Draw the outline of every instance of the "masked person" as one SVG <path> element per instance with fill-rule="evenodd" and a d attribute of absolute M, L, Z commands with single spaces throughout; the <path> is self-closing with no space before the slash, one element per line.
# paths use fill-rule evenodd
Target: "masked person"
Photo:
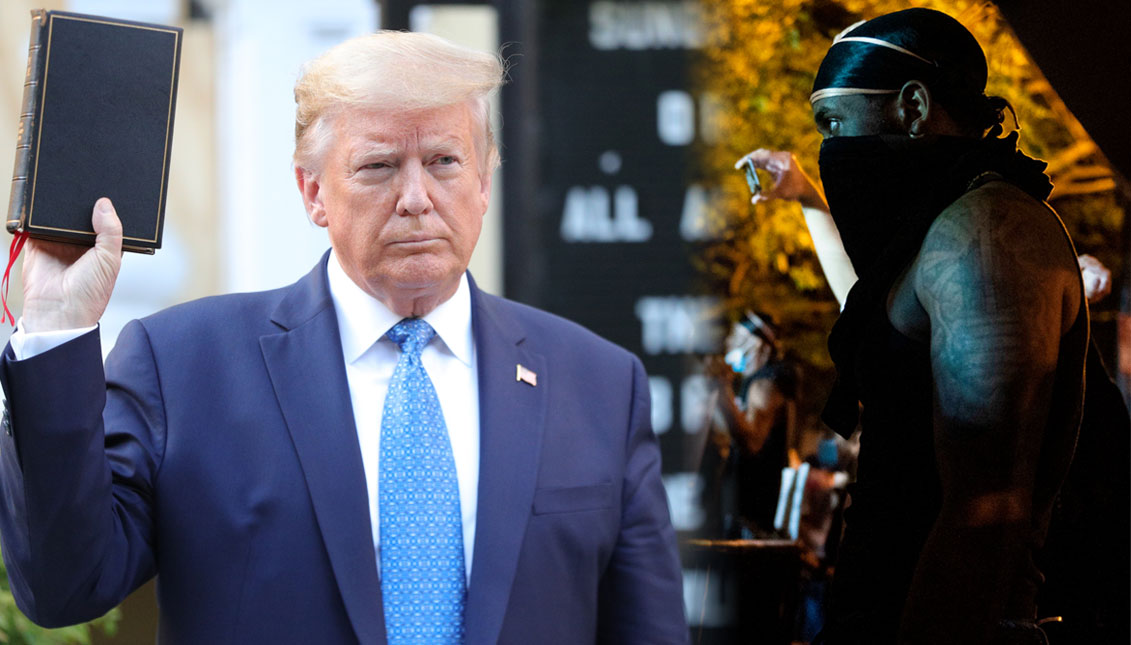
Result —
<path fill-rule="evenodd" d="M 930 9 L 909 9 L 861 23 L 838 35 L 819 69 L 811 98 L 816 124 L 825 139 L 819 156 L 824 196 L 797 167 L 792 155 L 762 150 L 749 156 L 780 181 L 764 198 L 785 197 L 801 201 L 824 270 L 844 308 L 828 342 L 839 375 L 822 418 L 844 437 L 862 427 L 857 483 L 853 484 L 827 622 L 820 643 L 992 643 L 1043 642 L 1034 604 L 1042 575 L 1033 562 L 1046 533 L 1053 501 L 1070 463 L 1081 413 L 1088 317 L 1074 248 L 1056 214 L 1044 202 L 1051 189 L 1043 164 L 1018 152 L 1016 134 L 1000 139 L 1005 99 L 985 96 L 986 60 L 974 37 L 954 19 Z"/>
<path fill-rule="evenodd" d="M 709 519 L 705 523 L 713 537 L 747 538 L 772 534 L 782 469 L 796 459 L 796 440 L 795 405 L 797 385 L 797 371 L 793 364 L 781 358 L 777 345 L 777 332 L 768 316 L 747 310 L 741 319 L 734 323 L 726 341 L 725 368 L 718 370 L 710 436 L 700 468 L 705 477 L 703 503 Z"/>

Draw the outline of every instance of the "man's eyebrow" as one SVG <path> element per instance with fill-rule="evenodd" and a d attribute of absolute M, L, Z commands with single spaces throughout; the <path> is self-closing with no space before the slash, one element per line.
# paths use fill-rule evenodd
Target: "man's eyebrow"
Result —
<path fill-rule="evenodd" d="M 462 150 L 465 145 L 464 139 L 460 137 L 452 135 L 440 136 L 433 139 L 425 139 L 423 147 L 430 150 L 440 148 L 447 148 L 454 147 Z"/>
<path fill-rule="evenodd" d="M 387 156 L 396 154 L 400 148 L 394 144 L 376 141 L 368 141 L 355 147 L 352 151 L 352 156 L 363 156 L 370 155 Z"/>

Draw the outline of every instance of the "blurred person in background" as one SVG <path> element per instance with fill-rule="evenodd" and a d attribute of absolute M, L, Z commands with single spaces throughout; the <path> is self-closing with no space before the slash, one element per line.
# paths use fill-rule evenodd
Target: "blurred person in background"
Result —
<path fill-rule="evenodd" d="M 797 620 L 797 634 L 802 642 L 811 642 L 824 626 L 828 584 L 834 572 L 838 548 L 842 530 L 846 485 L 855 472 L 858 442 L 846 439 L 829 431 L 818 442 L 816 452 L 805 459 L 810 466 L 805 485 L 798 538 L 804 547 L 803 555 L 804 563 Z"/>
<path fill-rule="evenodd" d="M 1037 598 L 1040 616 L 1063 616 L 1063 622 L 1047 625 L 1052 645 L 1131 642 L 1131 620 L 1128 615 L 1131 598 L 1131 515 L 1125 510 L 1131 507 L 1131 418 L 1122 394 L 1113 380 L 1093 339 L 1088 348 L 1084 411 L 1072 464 L 1055 503 L 1044 550 L 1039 555 L 1038 564 L 1046 579 Z M 1078 258 L 1089 305 L 1102 301 L 1111 291 L 1111 272 L 1093 256 L 1085 254 Z"/>
<path fill-rule="evenodd" d="M 778 332 L 769 316 L 748 310 L 732 327 L 725 342 L 726 351 L 721 361 L 716 360 L 709 366 L 715 382 L 708 439 L 700 469 L 705 481 L 702 502 L 708 516 L 706 525 L 712 537 L 735 538 L 769 537 L 774 533 L 774 520 L 783 468 L 797 463 L 796 403 L 799 371 L 795 365 L 782 357 L 778 344 Z"/>
<path fill-rule="evenodd" d="M 836 38 L 818 71 L 811 99 L 817 128 L 825 138 L 820 159 L 823 194 L 787 152 L 755 151 L 748 158 L 775 177 L 776 187 L 755 199 L 792 198 L 800 201 L 823 268 L 843 311 L 828 341 L 839 376 L 822 418 L 843 437 L 862 427 L 857 483 L 853 483 L 826 626 L 819 643 L 1041 643 L 1045 637 L 1037 623 L 1036 598 L 1042 575 L 1033 562 L 1044 541 L 1054 499 L 1069 467 L 1081 415 L 1085 353 L 1088 342 L 1087 310 L 1074 248 L 1056 214 L 1044 202 L 1051 189 L 1042 164 L 1016 150 L 1016 133 L 1000 139 L 1005 100 L 984 95 L 987 72 L 984 54 L 973 36 L 949 15 L 913 8 L 854 25 Z"/>

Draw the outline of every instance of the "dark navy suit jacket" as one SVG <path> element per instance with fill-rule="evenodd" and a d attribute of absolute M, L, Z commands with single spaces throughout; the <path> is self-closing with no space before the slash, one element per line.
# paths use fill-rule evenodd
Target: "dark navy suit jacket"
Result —
<path fill-rule="evenodd" d="M 0 440 L 3 552 L 18 605 L 37 623 L 63 625 L 99 616 L 156 573 L 161 614 L 159 640 L 169 643 L 385 643 L 383 611 L 362 463 L 324 261 L 293 286 L 273 291 L 208 298 L 172 308 L 126 326 L 103 369 L 96 331 L 29 360 L 15 362 L 8 348 L 0 369 L 10 413 Z M 675 540 L 660 479 L 659 451 L 650 425 L 647 380 L 637 358 L 570 322 L 481 292 L 472 285 L 473 331 L 478 353 L 481 447 L 477 524 L 466 617 L 467 643 L 685 643 L 687 637 Z M 537 373 L 537 387 L 516 379 L 517 363 Z"/>

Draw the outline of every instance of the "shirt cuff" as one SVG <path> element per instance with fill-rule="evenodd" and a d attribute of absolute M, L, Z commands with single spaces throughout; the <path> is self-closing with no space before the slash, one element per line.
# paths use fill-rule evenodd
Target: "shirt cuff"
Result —
<path fill-rule="evenodd" d="M 22 318 L 17 324 L 17 328 L 8 339 L 17 360 L 26 360 L 42 354 L 98 328 L 97 325 L 82 328 L 39 332 L 25 332 L 22 327 Z"/>

